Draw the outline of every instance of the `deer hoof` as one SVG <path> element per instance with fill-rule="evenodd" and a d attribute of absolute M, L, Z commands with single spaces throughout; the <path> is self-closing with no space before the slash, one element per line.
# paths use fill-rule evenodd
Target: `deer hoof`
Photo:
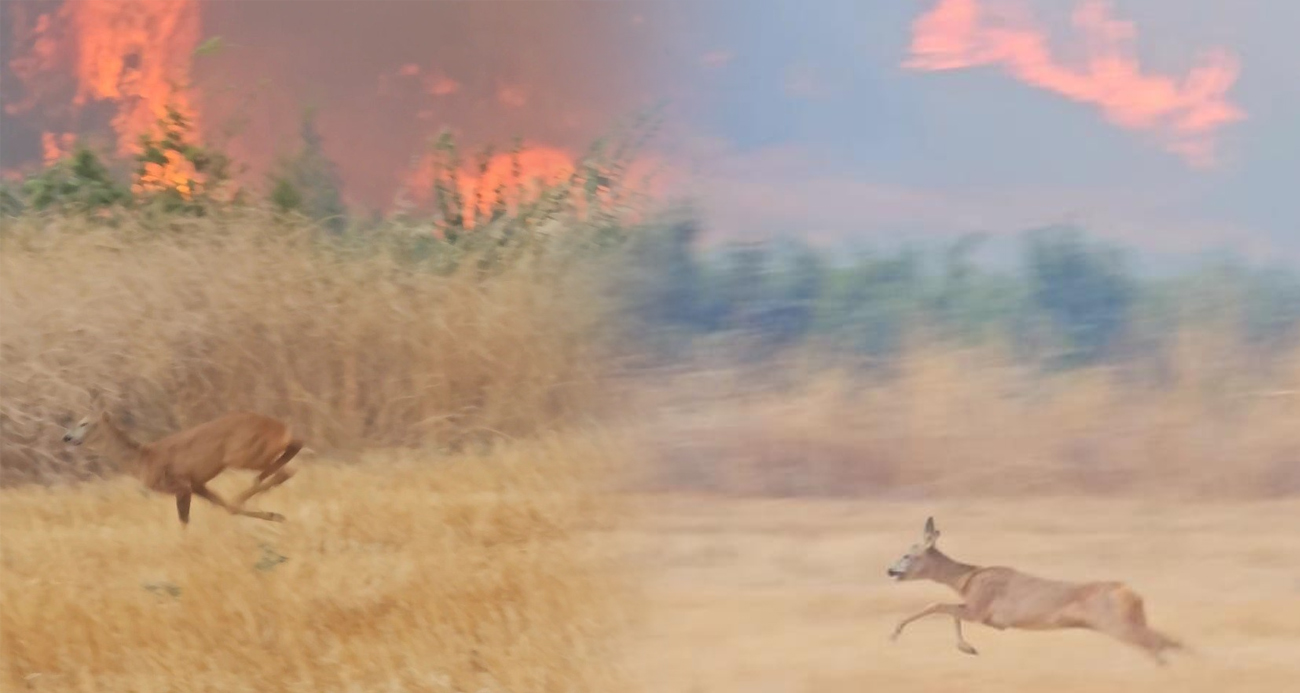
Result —
<path fill-rule="evenodd" d="M 268 512 L 266 519 L 270 521 L 277 522 L 285 522 L 286 518 L 281 514 L 274 512 Z"/>
<path fill-rule="evenodd" d="M 963 642 L 958 644 L 958 649 L 962 652 L 971 655 L 978 655 L 978 651 L 972 646 L 967 643 Z"/>

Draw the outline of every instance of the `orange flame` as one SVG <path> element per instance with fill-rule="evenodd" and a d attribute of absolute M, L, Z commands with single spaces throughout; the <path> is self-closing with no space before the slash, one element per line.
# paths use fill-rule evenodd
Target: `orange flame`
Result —
<path fill-rule="evenodd" d="M 153 129 L 157 120 L 164 117 L 169 102 L 194 123 L 197 114 L 188 94 L 188 83 L 193 53 L 200 39 L 200 18 L 197 0 L 78 0 L 67 4 L 77 38 L 76 71 L 79 81 L 75 102 L 78 106 L 90 99 L 117 101 L 119 106 L 113 125 L 119 136 L 119 150 L 128 153 L 136 151 L 136 138 Z"/>
<path fill-rule="evenodd" d="M 519 187 L 530 188 L 537 179 L 544 185 L 553 185 L 569 178 L 574 171 L 574 157 L 566 150 L 540 145 L 529 145 L 522 148 L 518 154 L 519 180 L 515 180 L 515 155 L 509 152 L 495 154 L 488 161 L 486 169 L 481 176 L 477 168 L 467 164 L 457 171 L 457 188 L 463 200 L 463 214 L 467 227 L 472 227 L 477 219 L 491 214 L 492 207 L 497 201 L 499 187 L 504 190 L 509 205 L 519 204 Z M 416 201 L 425 202 L 431 200 L 439 172 L 434 156 L 430 155 L 422 158 L 407 179 L 407 187 Z"/>
<path fill-rule="evenodd" d="M 998 2 L 982 5 L 980 0 L 943 0 L 914 23 L 910 55 L 903 67 L 929 71 L 948 70 L 996 64 L 1020 81 L 1099 108 L 1106 119 L 1124 129 L 1154 131 L 1166 149 L 1182 157 L 1191 167 L 1207 167 L 1215 162 L 1215 132 L 1222 126 L 1245 118 L 1245 112 L 1227 100 L 1226 93 L 1235 82 L 1239 71 L 1239 59 L 1222 49 L 1212 49 L 1180 80 L 1168 75 L 1143 73 L 1132 47 L 1137 31 L 1132 23 L 1114 19 L 1106 0 L 1085 0 L 1076 7 L 1071 19 L 1084 40 L 1086 59 L 1081 67 L 1062 65 L 1051 53 L 1045 31 L 1014 12 L 1012 7 Z"/>
<path fill-rule="evenodd" d="M 67 132 L 58 134 L 49 131 L 42 133 L 43 163 L 48 166 L 67 155 L 75 144 L 76 140 L 75 134 Z"/>
<path fill-rule="evenodd" d="M 27 102 L 6 105 L 9 112 L 25 111 L 50 90 L 44 85 L 59 73 L 70 73 L 75 79 L 75 90 L 71 96 L 71 106 L 77 110 L 94 101 L 109 101 L 117 106 L 112 122 L 120 154 L 138 153 L 140 135 L 153 131 L 159 119 L 165 117 L 169 103 L 197 126 L 197 114 L 188 85 L 193 53 L 200 39 L 200 14 L 198 0 L 66 0 L 57 10 L 30 17 L 14 8 L 15 32 L 27 50 L 9 63 L 17 76 L 32 91 Z M 47 133 L 42 142 L 46 162 L 67 152 L 71 136 Z M 175 179 L 170 172 L 163 179 Z"/>
<path fill-rule="evenodd" d="M 498 189 L 504 194 L 504 201 L 511 210 L 517 209 L 523 190 L 535 195 L 537 183 L 548 186 L 565 182 L 574 174 L 577 163 L 573 154 L 563 149 L 541 145 L 525 145 L 518 154 L 518 179 L 515 172 L 516 161 L 514 153 L 506 152 L 493 155 L 482 173 L 474 166 L 466 165 L 457 171 L 457 188 L 463 201 L 462 212 L 466 228 L 473 228 L 480 219 L 490 218 L 493 206 L 498 203 Z M 660 170 L 664 163 L 650 156 L 640 156 L 628 163 L 624 184 L 640 194 L 655 195 L 662 192 L 669 174 Z M 407 188 L 417 202 L 429 202 L 439 174 L 433 155 L 422 158 L 407 178 Z M 577 203 L 580 210 L 586 206 L 580 199 Z"/>
<path fill-rule="evenodd" d="M 202 177 L 194 168 L 193 164 L 176 151 L 167 149 L 164 154 L 167 160 L 166 165 L 150 162 L 145 164 L 143 172 L 131 188 L 136 192 L 166 190 L 174 190 L 187 200 L 193 195 L 195 184 L 202 182 Z"/>

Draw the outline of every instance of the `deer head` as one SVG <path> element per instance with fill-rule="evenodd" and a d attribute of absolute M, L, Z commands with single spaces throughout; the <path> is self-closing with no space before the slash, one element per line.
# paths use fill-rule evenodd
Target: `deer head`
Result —
<path fill-rule="evenodd" d="M 912 545 L 906 553 L 887 569 L 887 575 L 897 581 L 921 579 L 927 576 L 927 569 L 935 562 L 937 551 L 934 546 L 940 534 L 936 528 L 932 516 L 926 520 L 923 532 L 923 540 L 919 543 Z"/>
<path fill-rule="evenodd" d="M 101 424 L 108 420 L 109 416 L 107 411 L 83 417 L 73 426 L 65 431 L 63 438 L 64 442 L 74 446 L 80 446 L 99 429 Z"/>

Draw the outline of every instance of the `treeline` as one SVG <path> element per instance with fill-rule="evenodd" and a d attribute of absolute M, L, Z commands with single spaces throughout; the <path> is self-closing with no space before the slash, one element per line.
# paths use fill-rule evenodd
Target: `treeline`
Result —
<path fill-rule="evenodd" d="M 1300 272 L 1284 268 L 1265 269 L 1226 259 L 1207 261 L 1192 269 L 1163 277 L 1137 271 L 1132 253 L 1070 226 L 1044 228 L 1020 234 L 1015 261 L 1000 266 L 976 260 L 985 238 L 971 235 L 939 247 L 905 246 L 894 250 L 848 254 L 793 241 L 773 243 L 733 243 L 702 250 L 701 228 L 686 217 L 640 241 L 637 251 L 639 272 L 629 280 L 629 300 L 645 338 L 655 337 L 666 354 L 702 337 L 734 336 L 752 359 L 795 346 L 808 346 L 886 366 L 916 340 L 964 345 L 997 345 L 1016 357 L 1051 369 L 1151 359 L 1183 330 L 1205 330 L 1263 354 L 1284 352 L 1300 339 Z"/>
<path fill-rule="evenodd" d="M 199 144 L 188 120 L 173 110 L 142 143 L 134 160 L 113 162 L 82 146 L 17 186 L 0 186 L 0 212 L 11 217 L 54 214 L 90 216 L 111 224 L 124 211 L 134 224 L 142 220 L 219 215 L 234 209 L 256 208 L 314 224 L 322 232 L 352 240 L 354 246 L 384 245 L 405 260 L 438 262 L 487 247 L 498 261 L 515 240 L 544 238 L 581 217 L 584 247 L 628 246 L 630 263 L 615 276 L 634 338 L 663 358 L 679 358 L 684 348 L 709 340 L 743 344 L 731 355 L 759 359 L 790 348 L 807 346 L 886 367 L 912 343 L 995 344 L 1019 360 L 1052 369 L 1156 359 L 1182 330 L 1200 329 L 1228 337 L 1264 355 L 1294 346 L 1300 333 L 1300 272 L 1264 268 L 1223 260 L 1159 279 L 1136 271 L 1132 254 L 1071 227 L 1045 228 L 1020 235 L 1015 261 L 996 266 L 978 259 L 987 238 L 970 235 L 945 244 L 852 253 L 791 241 L 765 244 L 735 243 L 706 248 L 698 217 L 687 208 L 648 218 L 645 196 L 627 178 L 628 166 L 660 126 L 656 112 L 645 114 L 591 147 L 568 181 L 550 185 L 518 179 L 512 186 L 474 192 L 491 212 L 485 219 L 469 220 L 458 176 L 471 161 L 447 133 L 430 142 L 435 168 L 426 206 L 401 205 L 387 216 L 358 214 L 344 205 L 341 180 L 309 111 L 303 116 L 298 147 L 278 163 L 261 186 L 236 186 L 234 163 L 217 148 Z M 492 150 L 479 153 L 480 166 Z"/>
<path fill-rule="evenodd" d="M 659 112 L 652 110 L 630 119 L 596 141 L 579 157 L 569 178 L 555 181 L 525 178 L 520 161 L 522 141 L 517 138 L 506 152 L 511 158 L 514 177 L 490 189 L 465 190 L 461 182 L 466 171 L 477 167 L 480 179 L 496 149 L 490 145 L 468 153 L 447 130 L 428 141 L 429 190 L 395 190 L 396 205 L 388 214 L 348 208 L 344 202 L 343 183 L 337 165 L 328 156 L 312 110 L 303 112 L 296 147 L 280 156 L 262 181 L 250 181 L 241 166 L 218 145 L 202 142 L 188 117 L 171 107 L 151 132 L 141 136 L 135 154 L 125 160 L 78 143 L 70 152 L 17 183 L 0 181 L 0 215 L 7 217 L 59 214 L 93 217 L 110 224 L 127 217 L 133 222 L 185 217 L 198 218 L 257 209 L 310 222 L 332 234 L 423 230 L 446 246 L 492 238 L 498 241 L 524 228 L 538 227 L 559 218 L 606 225 L 615 236 L 615 228 L 642 208 L 647 196 L 629 181 L 628 166 L 659 127 Z M 416 204 L 409 201 L 412 191 L 427 202 Z"/>

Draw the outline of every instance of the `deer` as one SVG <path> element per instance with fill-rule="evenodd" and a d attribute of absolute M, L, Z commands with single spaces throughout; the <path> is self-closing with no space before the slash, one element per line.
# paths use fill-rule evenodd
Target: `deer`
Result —
<path fill-rule="evenodd" d="M 288 426 L 279 420 L 256 413 L 241 411 L 232 412 L 149 443 L 140 443 L 121 428 L 106 409 L 86 417 L 64 433 L 63 442 L 73 446 L 89 444 L 131 472 L 150 490 L 175 497 L 177 512 L 182 528 L 188 527 L 192 496 L 197 496 L 235 515 L 282 523 L 285 517 L 278 513 L 243 509 L 243 504 L 253 497 L 285 482 L 295 474 L 286 466 L 303 447 L 303 441 L 293 435 Z M 227 469 L 256 470 L 258 474 L 255 482 L 230 503 L 207 487 L 207 483 Z"/>
<path fill-rule="evenodd" d="M 1165 666 L 1164 650 L 1188 650 L 1180 642 L 1148 626 L 1142 598 L 1121 581 L 1069 582 L 1042 578 L 1009 567 L 972 565 L 953 560 L 934 546 L 940 535 L 931 516 L 925 522 L 923 540 L 914 546 L 885 571 L 894 581 L 929 580 L 948 586 L 963 598 L 959 604 L 934 603 L 898 623 L 890 639 L 895 642 L 909 623 L 933 614 L 947 615 L 954 620 L 957 650 L 970 655 L 979 654 L 965 639 L 962 632 L 963 621 L 983 624 L 997 630 L 1010 628 L 1039 631 L 1076 628 L 1088 629 L 1113 637 L 1146 653 L 1160 666 Z"/>

